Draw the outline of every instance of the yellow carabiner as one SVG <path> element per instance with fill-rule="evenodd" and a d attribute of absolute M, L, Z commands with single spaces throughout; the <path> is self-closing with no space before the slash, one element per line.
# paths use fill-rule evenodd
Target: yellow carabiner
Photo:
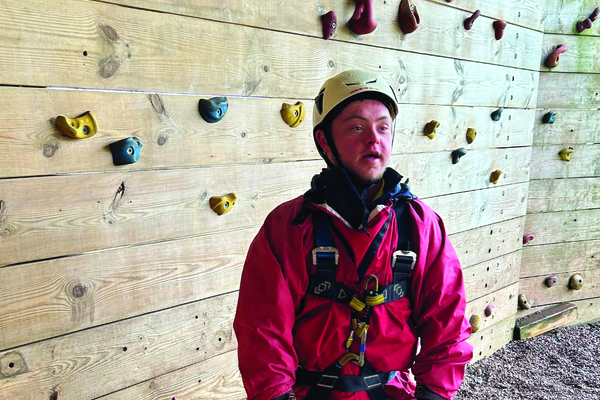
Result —
<path fill-rule="evenodd" d="M 377 294 L 379 285 L 378 284 L 378 279 L 375 275 L 371 274 L 366 277 L 365 278 L 363 286 L 363 289 L 367 290 L 369 284 L 373 279 L 375 282 L 375 290 L 374 290 Z"/>
<path fill-rule="evenodd" d="M 350 361 L 357 361 L 359 360 L 359 356 L 356 354 L 351 352 L 347 352 L 349 353 L 346 353 L 339 358 L 337 363 L 339 366 L 343 366 L 349 362 Z"/>

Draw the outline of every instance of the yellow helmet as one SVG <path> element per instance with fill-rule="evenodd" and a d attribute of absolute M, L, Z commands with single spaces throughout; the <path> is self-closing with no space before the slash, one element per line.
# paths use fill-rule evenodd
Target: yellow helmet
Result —
<path fill-rule="evenodd" d="M 362 98 L 373 98 L 381 100 L 389 108 L 392 119 L 395 119 L 398 111 L 397 100 L 393 89 L 382 77 L 375 73 L 358 70 L 349 70 L 341 73 L 329 79 L 324 83 L 315 99 L 313 113 L 313 126 L 317 127 L 338 105 L 350 103 L 349 99 L 359 95 Z"/>
<path fill-rule="evenodd" d="M 313 137 L 318 150 L 329 167 L 334 167 L 316 138 L 316 132 L 320 129 L 324 131 L 326 139 L 339 166 L 342 166 L 335 143 L 333 142 L 329 124 L 351 102 L 364 99 L 374 99 L 383 103 L 388 109 L 394 122 L 398 112 L 397 98 L 393 89 L 379 74 L 358 70 L 349 70 L 341 73 L 327 80 L 323 85 L 314 101 L 313 116 Z M 395 130 L 392 126 L 392 135 Z M 328 122 L 323 124 L 324 120 Z"/>

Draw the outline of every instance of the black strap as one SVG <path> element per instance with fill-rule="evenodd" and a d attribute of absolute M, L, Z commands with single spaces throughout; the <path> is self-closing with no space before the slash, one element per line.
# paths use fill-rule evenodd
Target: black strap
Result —
<path fill-rule="evenodd" d="M 321 212 L 317 212 L 313 214 L 313 229 L 317 248 L 334 248 L 334 243 L 333 238 L 330 231 L 328 219 L 326 214 Z M 316 252 L 317 275 L 322 277 L 332 282 L 336 281 L 336 265 L 334 252 Z"/>
<path fill-rule="evenodd" d="M 367 391 L 371 400 L 380 400 L 389 399 L 382 386 L 389 381 L 390 372 L 377 372 L 370 364 L 365 363 L 362 370 L 362 375 L 340 375 L 341 368 L 335 364 L 322 372 L 316 371 L 312 371 L 299 367 L 296 372 L 296 384 L 313 386 L 308 395 L 307 399 L 314 400 L 328 399 L 332 390 L 343 392 L 356 392 Z"/>
<path fill-rule="evenodd" d="M 365 275 L 381 244 L 389 226 L 392 214 L 390 213 L 387 220 L 381 228 L 378 233 L 372 241 L 367 250 L 357 269 L 357 272 L 359 277 L 359 281 L 362 281 Z"/>
<path fill-rule="evenodd" d="M 445 400 L 445 398 L 437 394 L 430 389 L 425 385 L 424 384 L 420 384 L 416 386 L 415 392 L 415 396 L 417 399 L 430 400 Z"/>

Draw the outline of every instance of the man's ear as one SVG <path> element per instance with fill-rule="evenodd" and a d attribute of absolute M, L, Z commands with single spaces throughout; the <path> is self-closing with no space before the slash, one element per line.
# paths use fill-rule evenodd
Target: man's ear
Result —
<path fill-rule="evenodd" d="M 317 132 L 315 133 L 317 141 L 323 150 L 328 153 L 331 153 L 331 150 L 329 146 L 325 137 L 325 134 L 323 130 L 317 130 Z"/>

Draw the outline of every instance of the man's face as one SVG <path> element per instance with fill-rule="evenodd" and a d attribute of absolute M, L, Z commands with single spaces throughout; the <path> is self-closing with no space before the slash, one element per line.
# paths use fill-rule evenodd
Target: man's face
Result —
<path fill-rule="evenodd" d="M 352 102 L 332 122 L 332 135 L 341 161 L 353 181 L 360 186 L 368 186 L 380 180 L 387 166 L 391 154 L 392 140 L 392 120 L 388 108 L 380 102 L 372 99 L 366 99 Z M 323 131 L 317 131 L 317 139 L 327 154 L 332 163 L 337 164 L 326 141 Z"/>

